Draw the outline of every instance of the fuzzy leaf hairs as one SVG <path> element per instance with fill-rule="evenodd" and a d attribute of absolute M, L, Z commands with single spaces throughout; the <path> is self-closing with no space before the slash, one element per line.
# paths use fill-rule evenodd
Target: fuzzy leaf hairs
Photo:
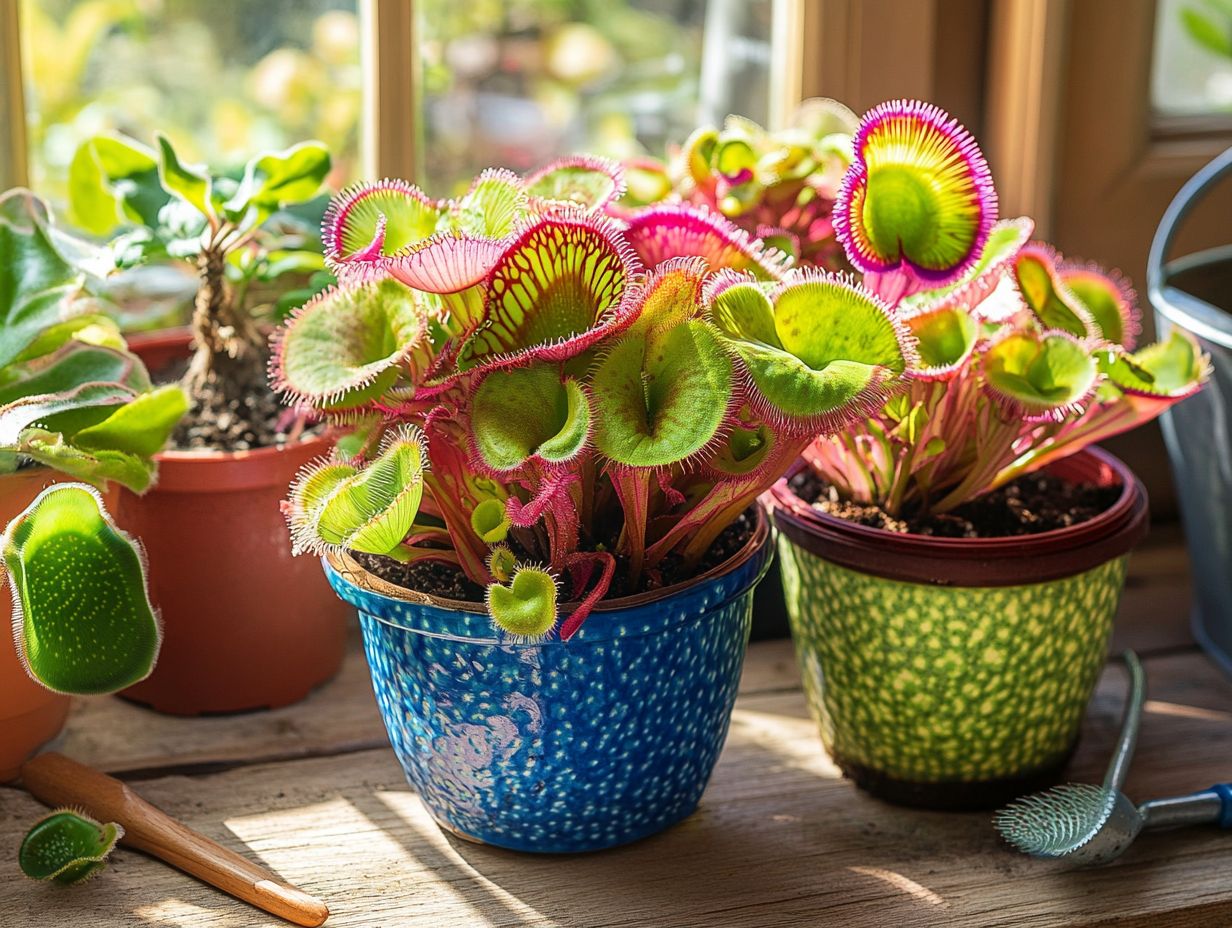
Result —
<path fill-rule="evenodd" d="M 66 885 L 81 883 L 98 874 L 105 867 L 107 859 L 124 833 L 123 827 L 115 823 L 102 824 L 87 816 L 71 809 L 57 809 L 38 821 L 24 837 L 18 853 L 18 861 L 22 873 L 31 879 Z"/>

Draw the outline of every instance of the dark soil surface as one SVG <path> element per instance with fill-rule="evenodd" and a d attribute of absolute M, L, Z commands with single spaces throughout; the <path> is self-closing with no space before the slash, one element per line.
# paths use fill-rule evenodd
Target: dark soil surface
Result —
<path fill-rule="evenodd" d="M 242 451 L 273 446 L 281 446 L 318 431 L 316 427 L 303 428 L 296 432 L 293 421 L 286 423 L 287 429 L 278 429 L 279 421 L 287 411 L 263 381 L 251 387 L 241 401 L 228 400 L 218 392 L 209 390 L 188 411 L 171 436 L 168 447 L 174 450 Z M 188 362 L 187 357 L 150 373 L 154 382 L 161 385 L 181 381 L 187 370 Z"/>
<path fill-rule="evenodd" d="M 389 583 L 419 592 L 456 600 L 479 603 L 484 602 L 484 589 L 469 580 L 459 568 L 438 562 L 423 562 L 403 564 L 384 556 L 350 552 L 356 561 L 367 570 Z M 618 558 L 617 568 L 607 598 L 632 595 L 680 583 L 716 567 L 741 550 L 754 531 L 756 518 L 751 510 L 743 514 L 718 537 L 695 570 L 687 574 L 678 558 L 666 557 L 655 572 L 644 572 L 635 589 L 631 583 L 626 562 Z M 568 574 L 558 578 L 561 584 L 560 601 L 566 602 L 580 598 L 581 591 L 573 591 Z"/>
<path fill-rule="evenodd" d="M 806 469 L 791 479 L 790 486 L 795 493 L 821 511 L 841 519 L 892 532 L 954 538 L 993 538 L 1036 534 L 1085 522 L 1107 510 L 1120 497 L 1121 487 L 1071 483 L 1042 472 L 1023 476 L 984 496 L 964 504 L 948 513 L 920 517 L 909 513 L 895 518 L 877 506 L 843 501 L 833 489 Z"/>

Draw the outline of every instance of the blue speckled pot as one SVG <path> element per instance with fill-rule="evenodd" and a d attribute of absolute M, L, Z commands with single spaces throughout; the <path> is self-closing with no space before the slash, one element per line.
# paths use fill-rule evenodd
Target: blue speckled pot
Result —
<path fill-rule="evenodd" d="M 385 583 L 345 557 L 326 558 L 326 574 L 338 595 L 358 608 L 375 694 L 392 744 L 410 782 L 441 826 L 465 838 L 526 852 L 573 852 L 599 850 L 650 836 L 685 818 L 695 809 L 725 740 L 749 635 L 753 588 L 765 572 L 771 552 L 767 522 L 759 510 L 757 531 L 743 550 L 719 568 L 686 585 L 602 604 L 573 638 L 528 645 L 500 640 L 480 605 L 439 600 Z"/>

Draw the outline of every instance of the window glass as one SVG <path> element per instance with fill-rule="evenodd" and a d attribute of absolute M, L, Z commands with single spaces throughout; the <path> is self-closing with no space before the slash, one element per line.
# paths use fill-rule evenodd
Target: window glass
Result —
<path fill-rule="evenodd" d="M 1232 114 L 1232 0 L 1160 0 L 1157 5 L 1154 60 L 1152 71 L 1152 105 L 1163 116 L 1182 116 Z"/>
<path fill-rule="evenodd" d="M 423 110 L 419 155 L 426 187 L 436 195 L 448 194 L 484 167 L 501 165 L 523 172 L 559 154 L 585 150 L 623 158 L 641 153 L 661 154 L 668 140 L 682 141 L 698 122 L 717 122 L 732 111 L 764 123 L 768 114 L 773 58 L 771 38 L 775 0 L 421 0 L 418 12 Z"/>
<path fill-rule="evenodd" d="M 358 174 L 358 144 L 361 103 L 357 0 L 20 0 L 32 187 L 56 200 L 63 200 L 69 163 L 81 140 L 112 129 L 151 143 L 155 129 L 167 134 L 185 158 L 224 167 L 240 163 L 257 151 L 283 147 L 308 138 L 319 138 L 332 148 L 336 166 L 335 182 L 344 182 Z"/>

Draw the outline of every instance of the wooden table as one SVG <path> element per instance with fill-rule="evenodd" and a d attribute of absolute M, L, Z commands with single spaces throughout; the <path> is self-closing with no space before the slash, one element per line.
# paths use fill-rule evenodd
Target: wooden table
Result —
<path fill-rule="evenodd" d="M 59 750 L 131 780 L 145 797 L 206 834 L 260 861 L 329 903 L 336 927 L 560 926 L 627 928 L 854 926 L 1187 928 L 1232 925 L 1232 836 L 1208 828 L 1144 837 L 1114 866 L 1080 872 L 1018 856 L 1000 844 L 985 814 L 946 814 L 898 809 L 867 798 L 837 776 L 808 717 L 787 641 L 752 646 L 728 743 L 699 811 L 681 826 L 635 845 L 589 856 L 538 858 L 460 842 L 440 832 L 407 785 L 386 742 L 356 644 L 339 678 L 298 706 L 268 713 L 186 720 L 160 716 L 112 698 L 78 701 Z M 1145 657 L 1150 698 L 1127 792 L 1137 799 L 1186 792 L 1232 776 L 1232 684 L 1195 650 L 1186 626 L 1189 596 L 1186 559 L 1175 532 L 1158 532 L 1133 562 L 1114 647 L 1133 646 Z M 120 849 L 105 873 L 87 885 L 66 889 L 23 881 L 14 855 L 23 832 L 44 809 L 15 787 L 0 789 L 0 927 L 175 926 L 234 928 L 283 924 L 140 854 Z M 1070 776 L 1098 782 L 1116 732 L 1125 686 L 1121 669 L 1112 667 L 1101 681 Z"/>

